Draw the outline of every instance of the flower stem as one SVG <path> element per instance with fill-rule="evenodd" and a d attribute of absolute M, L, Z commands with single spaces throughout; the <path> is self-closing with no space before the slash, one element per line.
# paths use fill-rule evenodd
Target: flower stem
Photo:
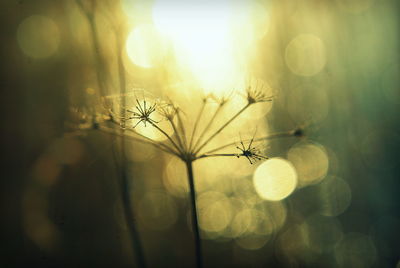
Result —
<path fill-rule="evenodd" d="M 216 136 L 226 127 L 235 119 L 251 105 L 251 103 L 248 103 L 240 110 L 230 119 L 224 124 L 212 135 L 195 151 L 195 155 L 203 148 Z"/>
<path fill-rule="evenodd" d="M 174 131 L 176 136 L 176 140 L 177 140 L 178 144 L 181 148 L 185 148 L 183 146 L 183 144 L 180 133 L 179 133 L 177 128 L 174 122 L 173 123 L 173 119 L 168 119 L 168 120 Z"/>
<path fill-rule="evenodd" d="M 138 230 L 136 228 L 135 222 L 132 213 L 133 210 L 130 196 L 128 176 L 127 177 L 126 171 L 127 169 L 124 162 L 125 162 L 123 158 L 123 163 L 121 166 L 121 175 L 122 183 L 121 181 L 122 200 L 124 213 L 128 229 L 130 236 L 131 244 L 136 256 L 136 263 L 138 267 L 145 268 L 146 264 L 139 234 Z"/>
<path fill-rule="evenodd" d="M 179 110 L 177 114 L 178 120 L 178 126 L 181 130 L 182 134 L 182 138 L 184 147 L 182 147 L 182 150 L 186 150 L 187 148 L 187 141 L 185 128 L 183 122 L 180 111 Z"/>
<path fill-rule="evenodd" d="M 186 165 L 187 171 L 190 190 L 190 200 L 192 216 L 192 226 L 194 234 L 195 244 L 196 262 L 196 266 L 197 268 L 201 268 L 202 266 L 202 257 L 201 244 L 200 233 L 199 229 L 197 212 L 196 203 L 196 195 L 194 181 L 193 169 L 192 164 L 192 160 L 186 160 Z"/>
<path fill-rule="evenodd" d="M 295 136 L 295 132 L 292 130 L 290 131 L 280 132 L 269 134 L 269 135 L 254 139 L 253 141 L 255 142 L 260 141 L 264 141 L 273 139 L 278 138 L 293 137 Z M 232 146 L 236 144 L 235 142 L 232 142 L 219 147 L 213 149 L 203 154 L 196 158 L 202 158 L 217 151 L 221 150 L 227 147 Z M 243 140 L 243 142 L 247 142 L 251 140 Z"/>
<path fill-rule="evenodd" d="M 191 151 L 193 143 L 193 141 L 198 125 L 204 110 L 206 103 L 206 101 L 203 101 L 203 103 L 199 113 L 198 114 L 194 125 L 191 137 L 189 145 L 189 151 Z"/>
<path fill-rule="evenodd" d="M 135 220 L 134 222 L 132 203 L 130 196 L 130 188 L 127 171 L 126 147 L 126 143 L 125 138 L 124 131 L 121 127 L 120 133 L 122 134 L 120 140 L 121 144 L 121 184 L 122 198 L 126 222 L 128 227 L 132 245 L 132 249 L 133 249 L 136 255 L 136 260 L 137 266 L 145 268 L 146 264 L 142 245 L 139 233 L 136 227 Z M 121 44 L 120 35 L 116 35 L 116 39 L 117 55 L 120 93 L 123 97 L 122 100 L 122 104 L 120 110 L 120 114 L 121 118 L 125 118 L 126 114 L 125 105 L 126 107 L 126 98 L 125 100 L 126 86 L 125 71 L 123 67 L 121 48 Z"/>
<path fill-rule="evenodd" d="M 194 150 L 196 148 L 203 138 L 204 136 L 207 132 L 211 126 L 215 119 L 222 107 L 222 105 L 219 105 L 218 107 L 211 118 L 207 125 L 203 130 L 199 137 L 194 146 Z"/>
<path fill-rule="evenodd" d="M 203 154 L 195 159 L 198 159 L 210 157 L 218 157 L 229 156 L 227 157 L 233 156 L 237 156 L 235 157 L 241 156 L 245 156 L 242 154 L 226 153 L 223 153 L 219 154 Z"/>
<path fill-rule="evenodd" d="M 173 140 L 167 133 L 155 124 L 151 122 L 148 122 L 159 131 L 166 137 L 167 137 L 167 138 L 178 151 L 178 152 L 182 154 L 183 153 L 182 150 Z"/>

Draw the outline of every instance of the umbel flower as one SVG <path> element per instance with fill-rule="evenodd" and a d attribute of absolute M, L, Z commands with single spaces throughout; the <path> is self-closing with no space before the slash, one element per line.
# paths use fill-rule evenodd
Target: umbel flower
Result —
<path fill-rule="evenodd" d="M 130 193 L 128 189 L 129 177 L 126 170 L 127 164 L 125 146 L 125 140 L 129 139 L 149 145 L 178 158 L 185 163 L 189 185 L 191 212 L 195 246 L 196 266 L 202 267 L 201 243 L 196 202 L 196 191 L 194 181 L 193 162 L 204 158 L 217 157 L 232 157 L 234 162 L 236 158 L 246 158 L 251 165 L 260 160 L 269 159 L 258 144 L 271 139 L 289 137 L 301 137 L 304 132 L 302 128 L 270 134 L 266 136 L 258 137 L 254 136 L 250 139 L 244 139 L 240 138 L 240 142 L 230 142 L 217 146 L 214 141 L 221 133 L 247 110 L 252 106 L 265 104 L 274 100 L 262 82 L 250 83 L 243 94 L 244 104 L 220 123 L 215 123 L 224 119 L 221 115 L 231 99 L 232 93 L 219 98 L 211 94 L 199 99 L 201 106 L 195 117 L 185 117 L 185 111 L 172 101 L 145 97 L 136 91 L 132 94 L 127 91 L 127 82 L 123 60 L 123 32 L 124 26 L 115 17 L 112 11 L 112 1 L 74 0 L 87 20 L 89 26 L 94 70 L 98 93 L 92 105 L 84 109 L 71 109 L 75 123 L 71 126 L 82 130 L 92 130 L 99 131 L 120 137 L 118 151 L 121 156 L 117 164 L 121 187 L 121 200 L 123 204 L 125 218 L 131 237 L 132 247 L 138 267 L 145 267 L 146 263 L 139 233 L 136 228 L 134 219 Z M 104 97 L 110 94 L 110 87 L 111 83 L 110 74 L 107 70 L 107 62 L 102 52 L 101 42 L 96 22 L 97 13 L 103 9 L 115 35 L 116 58 L 119 90 L 119 95 Z M 150 130 L 164 137 L 162 142 L 142 130 Z M 206 113 L 210 104 L 218 106 L 211 114 Z M 227 149 L 232 151 L 227 153 Z"/>
<path fill-rule="evenodd" d="M 258 144 L 271 139 L 290 137 L 299 137 L 303 136 L 303 130 L 299 128 L 293 130 L 275 133 L 261 137 L 255 137 L 255 132 L 251 139 L 240 139 L 239 143 L 235 142 L 227 143 L 212 149 L 205 150 L 216 137 L 245 111 L 251 106 L 271 102 L 274 98 L 266 94 L 260 86 L 253 87 L 249 86 L 246 90 L 244 105 L 219 126 L 213 126 L 215 120 L 229 101 L 229 97 L 217 98 L 213 95 L 209 95 L 203 98 L 200 110 L 195 118 L 194 124 L 189 134 L 183 116 L 184 112 L 170 100 L 164 100 L 153 98 L 139 97 L 136 90 L 134 94 L 115 97 L 110 97 L 125 116 L 118 116 L 115 108 L 108 108 L 109 114 L 102 117 L 89 117 L 92 119 L 101 118 L 103 120 L 92 123 L 92 127 L 98 130 L 151 145 L 158 149 L 181 159 L 186 165 L 190 191 L 190 198 L 192 210 L 192 221 L 195 239 L 197 263 L 197 268 L 202 266 L 201 244 L 196 203 L 196 193 L 194 183 L 193 162 L 203 158 L 216 157 L 223 157 L 246 158 L 251 165 L 257 161 L 267 160 L 268 157 Z M 137 128 L 152 128 L 165 138 L 165 141 L 158 141 L 140 132 Z M 211 103 L 216 103 L 217 107 L 211 117 L 207 118 L 204 114 L 205 108 Z M 173 135 L 161 126 L 167 123 L 173 131 Z M 221 151 L 229 148 L 233 150 L 229 153 L 221 153 Z M 129 103 L 126 107 L 121 107 L 121 103 Z M 121 102 L 121 98 L 126 99 Z"/>

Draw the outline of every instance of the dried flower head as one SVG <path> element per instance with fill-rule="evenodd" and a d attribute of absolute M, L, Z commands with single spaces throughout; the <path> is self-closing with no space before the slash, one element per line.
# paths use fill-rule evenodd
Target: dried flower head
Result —
<path fill-rule="evenodd" d="M 244 156 L 245 157 L 249 160 L 250 164 L 252 164 L 257 161 L 264 159 L 268 159 L 268 157 L 262 155 L 260 149 L 256 147 L 252 147 L 254 139 L 254 135 L 253 137 L 250 141 L 247 147 L 244 144 L 243 140 L 241 139 L 240 143 L 241 147 L 237 146 L 235 147 L 241 151 L 241 153 L 236 155 L 239 159 L 240 156 Z"/>
<path fill-rule="evenodd" d="M 249 104 L 251 104 L 261 102 L 268 102 L 272 101 L 273 97 L 270 93 L 271 89 L 267 83 L 258 79 L 254 79 L 250 80 L 246 89 L 246 93 L 245 97 L 247 100 Z"/>
<path fill-rule="evenodd" d="M 179 109 L 172 101 L 168 100 L 167 102 L 164 101 L 159 103 L 158 105 L 158 109 L 157 110 L 159 114 L 169 121 L 173 120 L 177 114 L 179 110 Z"/>
<path fill-rule="evenodd" d="M 246 97 L 247 99 L 249 104 L 251 104 L 261 102 L 268 102 L 272 101 L 273 97 L 274 96 L 269 96 L 267 95 L 256 87 L 256 88 L 249 86 L 246 90 Z"/>
<path fill-rule="evenodd" d="M 146 127 L 146 123 L 155 124 L 159 122 L 154 120 L 150 117 L 150 115 L 157 110 L 156 109 L 157 104 L 155 103 L 149 106 L 144 98 L 143 102 L 143 106 L 142 104 L 137 98 L 136 101 L 137 105 L 135 106 L 136 110 L 137 111 L 127 110 L 127 111 L 133 114 L 127 120 L 136 119 L 139 121 L 132 127 L 135 128 L 139 123 L 143 122 Z"/>

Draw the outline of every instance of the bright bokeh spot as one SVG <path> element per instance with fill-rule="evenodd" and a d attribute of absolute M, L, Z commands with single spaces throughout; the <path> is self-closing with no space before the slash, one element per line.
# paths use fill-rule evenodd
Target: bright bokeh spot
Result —
<path fill-rule="evenodd" d="M 322 40 L 314 35 L 308 34 L 300 34 L 290 42 L 286 48 L 285 55 L 286 64 L 293 73 L 297 75 L 304 76 L 312 76 L 317 74 L 322 70 L 326 63 L 326 49 L 324 44 Z"/>
<path fill-rule="evenodd" d="M 43 16 L 37 15 L 32 15 L 21 22 L 18 28 L 17 33 L 17 37 L 18 43 L 22 51 L 28 56 L 34 58 L 45 58 L 49 57 L 55 53 L 59 47 L 60 37 L 59 29 L 52 19 Z"/>
<path fill-rule="evenodd" d="M 322 146 L 318 144 L 314 143 L 300 143 L 291 148 L 288 153 L 288 160 L 293 164 L 296 169 L 298 176 L 298 180 L 299 186 L 304 186 L 315 183 L 319 181 L 324 178 L 327 173 L 329 165 L 329 160 L 326 152 Z"/>
<path fill-rule="evenodd" d="M 134 28 L 132 32 L 129 35 L 126 44 L 126 49 L 128 56 L 132 62 L 139 66 L 146 68 L 150 68 L 155 66 L 161 61 L 163 57 L 164 51 L 162 40 L 155 28 L 149 24 L 143 24 Z"/>
<path fill-rule="evenodd" d="M 294 190 L 297 184 L 297 174 L 295 169 L 293 165 L 288 161 L 284 159 L 278 158 L 273 158 L 262 163 L 256 170 L 254 174 L 253 179 L 254 186 L 258 194 L 264 199 L 274 201 L 282 200 L 291 194 Z"/>

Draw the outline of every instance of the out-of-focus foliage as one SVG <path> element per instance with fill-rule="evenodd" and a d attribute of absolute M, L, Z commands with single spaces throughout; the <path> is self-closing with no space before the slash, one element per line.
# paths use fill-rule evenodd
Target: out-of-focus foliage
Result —
<path fill-rule="evenodd" d="M 244 102 L 245 85 L 265 84 L 274 99 L 272 103 L 252 107 L 211 144 L 217 146 L 227 140 L 240 141 L 239 134 L 248 139 L 256 132 L 258 136 L 299 125 L 306 125 L 306 138 L 295 143 L 286 139 L 271 141 L 260 149 L 271 159 L 250 165 L 244 157 L 201 159 L 194 163 L 200 226 L 206 266 L 247 267 L 253 266 L 392 267 L 398 265 L 400 211 L 398 196 L 400 133 L 398 122 L 400 97 L 399 64 L 399 2 L 394 0 L 355 0 L 249 1 L 249 5 L 226 8 L 229 3 L 200 5 L 190 2 L 180 6 L 177 1 L 97 1 L 95 21 L 100 47 L 93 48 L 90 24 L 75 1 L 21 1 L 0 2 L 2 37 L 2 139 L 5 155 L 1 190 L 2 240 L 0 266 L 13 267 L 36 264 L 43 266 L 104 266 L 123 267 L 133 263 L 127 230 L 120 202 L 118 183 L 117 137 L 98 133 L 94 130 L 71 132 L 70 124 L 86 129 L 87 117 L 95 115 L 96 120 L 104 120 L 101 109 L 118 106 L 115 102 L 119 87 L 117 44 L 122 41 L 123 64 L 128 89 L 144 88 L 155 98 L 173 98 L 183 110 L 188 129 L 192 128 L 205 93 L 231 97 L 220 117 L 215 119 L 215 125 L 219 125 Z M 130 175 L 133 210 L 149 265 L 156 267 L 189 266 L 193 264 L 192 235 L 190 230 L 187 180 L 184 166 L 180 161 L 141 143 L 127 141 L 128 171 Z M 211 104 L 204 116 L 211 117 L 218 105 Z M 142 125 L 137 130 L 149 135 Z M 232 89 L 239 91 L 239 95 L 230 94 Z M 91 1 L 82 1 L 89 9 Z"/>

